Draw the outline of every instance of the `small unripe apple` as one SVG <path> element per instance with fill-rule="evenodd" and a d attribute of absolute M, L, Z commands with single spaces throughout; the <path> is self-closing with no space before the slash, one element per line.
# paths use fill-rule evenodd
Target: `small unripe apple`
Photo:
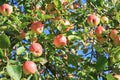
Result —
<path fill-rule="evenodd" d="M 104 16 L 101 17 L 101 22 L 104 23 L 108 23 L 109 21 L 108 17 Z"/>
<path fill-rule="evenodd" d="M 116 46 L 120 46 L 120 36 L 118 36 L 114 38 L 114 45 Z"/>
<path fill-rule="evenodd" d="M 102 26 L 98 26 L 95 31 L 96 36 L 98 37 L 102 37 L 102 35 L 105 30 L 106 29 Z"/>
<path fill-rule="evenodd" d="M 37 22 L 33 22 L 31 26 L 31 30 L 37 34 L 41 34 L 43 31 L 44 26 L 43 26 L 42 22 L 36 21 Z"/>
<path fill-rule="evenodd" d="M 100 22 L 100 18 L 94 14 L 90 14 L 87 18 L 87 23 L 92 27 L 97 26 Z"/>
<path fill-rule="evenodd" d="M 26 74 L 33 74 L 37 71 L 37 67 L 35 63 L 31 61 L 26 61 L 23 65 L 23 72 Z"/>
<path fill-rule="evenodd" d="M 118 30 L 114 29 L 110 32 L 110 38 L 114 40 L 115 38 L 116 36 L 117 38 L 117 31 Z"/>
<path fill-rule="evenodd" d="M 0 12 L 3 16 L 7 16 L 11 14 L 13 11 L 13 7 L 11 5 L 7 4 L 2 4 L 4 5 L 0 6 Z"/>
<path fill-rule="evenodd" d="M 42 47 L 39 43 L 35 43 L 35 42 L 31 44 L 29 49 L 30 51 L 31 52 L 32 52 L 34 56 L 41 56 L 43 51 L 42 52 Z"/>
<path fill-rule="evenodd" d="M 57 35 L 54 39 L 54 45 L 58 48 L 60 48 L 67 45 L 68 41 L 68 39 L 64 36 L 61 34 Z"/>

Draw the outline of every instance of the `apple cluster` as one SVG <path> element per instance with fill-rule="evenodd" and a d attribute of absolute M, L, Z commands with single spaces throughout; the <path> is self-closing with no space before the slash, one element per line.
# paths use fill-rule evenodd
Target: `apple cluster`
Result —
<path fill-rule="evenodd" d="M 109 20 L 107 16 L 103 16 L 100 18 L 94 14 L 90 14 L 87 18 L 87 24 L 88 22 L 89 26 L 94 27 L 96 27 L 95 31 L 96 39 L 98 42 L 102 43 L 106 40 L 105 39 L 103 36 L 103 32 L 104 34 L 106 30 L 103 26 L 99 25 L 101 21 L 102 24 L 106 24 L 110 21 Z M 118 33 L 116 29 L 112 29 L 109 34 L 109 36 L 113 41 L 115 46 L 120 45 L 119 41 L 120 43 L 120 36 L 117 35 L 117 33 Z"/>

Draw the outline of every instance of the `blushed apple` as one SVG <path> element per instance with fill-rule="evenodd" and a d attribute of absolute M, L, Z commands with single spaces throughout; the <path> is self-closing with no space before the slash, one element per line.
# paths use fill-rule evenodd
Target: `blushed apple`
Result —
<path fill-rule="evenodd" d="M 114 40 L 115 38 L 116 36 L 117 38 L 117 31 L 118 30 L 114 29 L 110 32 L 110 38 Z"/>
<path fill-rule="evenodd" d="M 4 5 L 0 6 L 0 13 L 4 16 L 9 16 L 13 11 L 13 7 L 11 5 L 7 4 L 2 4 Z"/>
<path fill-rule="evenodd" d="M 94 14 L 90 14 L 87 18 L 87 23 L 92 27 L 97 26 L 100 22 L 100 18 Z"/>
<path fill-rule="evenodd" d="M 42 47 L 39 43 L 35 43 L 35 42 L 31 44 L 29 49 L 30 51 L 31 52 L 32 52 L 34 56 L 41 56 L 43 51 L 42 52 Z"/>
<path fill-rule="evenodd" d="M 31 26 L 31 30 L 35 33 L 37 34 L 41 34 L 43 31 L 44 27 L 42 23 L 43 22 L 35 21 L 37 22 L 33 22 Z"/>
<path fill-rule="evenodd" d="M 104 23 L 108 23 L 109 21 L 108 17 L 104 16 L 101 17 L 101 22 Z"/>
<path fill-rule="evenodd" d="M 37 67 L 35 63 L 31 61 L 26 61 L 23 65 L 23 72 L 26 74 L 33 74 L 37 71 Z"/>
<path fill-rule="evenodd" d="M 97 27 L 96 28 L 95 33 L 97 37 L 102 37 L 103 32 L 105 32 L 105 28 L 103 26 L 99 26 Z"/>
<path fill-rule="evenodd" d="M 58 48 L 60 48 L 67 45 L 68 41 L 68 39 L 64 36 L 62 34 L 58 34 L 60 35 L 55 36 L 54 41 L 54 45 Z"/>

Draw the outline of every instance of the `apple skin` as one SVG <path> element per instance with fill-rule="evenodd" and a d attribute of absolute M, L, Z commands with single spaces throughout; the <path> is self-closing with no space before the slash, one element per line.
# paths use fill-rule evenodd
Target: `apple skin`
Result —
<path fill-rule="evenodd" d="M 102 26 L 98 26 L 95 31 L 96 36 L 98 37 L 102 37 L 102 35 L 105 30 L 106 29 Z"/>
<path fill-rule="evenodd" d="M 100 18 L 98 17 L 94 14 L 90 14 L 87 18 L 87 23 L 92 27 L 97 26 L 100 22 Z"/>
<path fill-rule="evenodd" d="M 108 17 L 104 16 L 101 17 L 101 22 L 104 23 L 108 23 L 109 21 Z"/>
<path fill-rule="evenodd" d="M 65 7 L 68 3 L 68 1 L 66 0 L 60 0 L 60 1 Z"/>
<path fill-rule="evenodd" d="M 116 46 L 120 46 L 120 36 L 118 36 L 114 38 L 114 45 Z"/>
<path fill-rule="evenodd" d="M 2 4 L 4 5 L 0 6 L 0 13 L 4 16 L 9 16 L 13 11 L 13 7 L 11 5 L 7 4 Z"/>
<path fill-rule="evenodd" d="M 58 48 L 60 48 L 67 45 L 68 41 L 68 39 L 64 36 L 61 34 L 57 35 L 54 39 L 54 45 Z"/>
<path fill-rule="evenodd" d="M 31 26 L 31 30 L 35 33 L 37 34 L 41 34 L 43 31 L 44 27 L 42 23 L 43 22 L 35 21 L 37 22 L 33 22 Z"/>
<path fill-rule="evenodd" d="M 106 41 L 105 38 L 101 37 L 96 37 L 96 40 L 100 43 L 104 43 Z"/>
<path fill-rule="evenodd" d="M 23 72 L 28 75 L 29 74 L 33 74 L 37 71 L 37 67 L 35 63 L 31 61 L 26 61 L 23 65 Z"/>
<path fill-rule="evenodd" d="M 118 74 L 112 74 L 112 76 L 118 80 L 120 80 L 120 75 Z"/>
<path fill-rule="evenodd" d="M 31 44 L 29 49 L 30 51 L 31 52 L 32 52 L 34 56 L 41 56 L 43 51 L 42 52 L 42 47 L 39 43 L 35 43 L 35 42 Z"/>
<path fill-rule="evenodd" d="M 110 32 L 110 37 L 113 41 L 115 38 L 116 36 L 117 38 L 117 31 L 118 30 L 114 29 Z"/>

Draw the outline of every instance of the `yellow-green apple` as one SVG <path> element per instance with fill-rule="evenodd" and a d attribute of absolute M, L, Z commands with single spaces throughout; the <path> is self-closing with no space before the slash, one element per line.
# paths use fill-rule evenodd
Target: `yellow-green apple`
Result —
<path fill-rule="evenodd" d="M 109 21 L 108 17 L 104 16 L 101 17 L 101 22 L 104 23 L 108 23 Z"/>
<path fill-rule="evenodd" d="M 35 33 L 37 34 L 41 34 L 43 31 L 44 27 L 42 23 L 43 22 L 35 21 L 37 22 L 33 22 L 31 26 L 31 30 Z"/>
<path fill-rule="evenodd" d="M 110 38 L 114 40 L 115 38 L 116 36 L 117 38 L 117 31 L 118 30 L 114 29 L 110 32 Z"/>
<path fill-rule="evenodd" d="M 114 45 L 116 46 L 120 46 L 120 36 L 118 36 L 114 38 Z"/>
<path fill-rule="evenodd" d="M 23 72 L 26 74 L 33 74 L 37 71 L 37 67 L 35 63 L 31 61 L 27 61 L 23 64 L 23 68 L 22 66 L 23 70 Z"/>
<path fill-rule="evenodd" d="M 54 45 L 58 48 L 60 48 L 67 45 L 68 41 L 68 39 L 66 38 L 67 37 L 61 34 L 60 34 L 56 36 L 55 35 L 54 41 Z"/>
<path fill-rule="evenodd" d="M 22 29 L 19 34 L 19 35 L 16 36 L 16 38 L 18 38 L 20 40 L 24 39 L 26 36 L 26 34 Z"/>
<path fill-rule="evenodd" d="M 94 14 L 90 14 L 87 18 L 87 23 L 92 27 L 97 26 L 100 22 L 100 18 Z"/>
<path fill-rule="evenodd" d="M 35 43 L 35 42 L 31 44 L 29 49 L 30 51 L 31 52 L 32 52 L 34 56 L 41 56 L 43 51 L 42 52 L 42 47 L 39 43 Z"/>
<path fill-rule="evenodd" d="M 11 5 L 7 4 L 2 4 L 4 5 L 0 6 L 0 12 L 3 16 L 7 16 L 11 14 L 13 11 L 13 7 Z"/>
<path fill-rule="evenodd" d="M 104 27 L 100 25 L 101 26 L 96 27 L 95 33 L 97 37 L 102 37 L 103 32 L 105 32 L 105 28 Z"/>

